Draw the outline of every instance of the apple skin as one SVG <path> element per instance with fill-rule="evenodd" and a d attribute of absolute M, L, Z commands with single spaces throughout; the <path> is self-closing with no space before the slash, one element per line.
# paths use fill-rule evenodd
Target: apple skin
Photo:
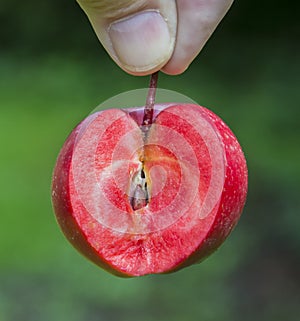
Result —
<path fill-rule="evenodd" d="M 196 104 L 175 104 L 155 105 L 153 123 L 148 134 L 153 141 L 145 147 L 145 171 L 148 177 L 152 176 L 152 192 L 163 183 L 157 181 L 162 177 L 160 172 L 155 176 L 155 166 L 159 164 L 166 168 L 167 176 L 165 183 L 167 187 L 149 202 L 150 212 L 163 211 L 164 207 L 173 209 L 171 214 L 166 214 L 170 224 L 166 224 L 161 217 L 153 215 L 153 222 L 136 223 L 137 229 L 122 230 L 117 218 L 105 218 L 97 219 L 89 213 L 97 201 L 97 196 L 92 197 L 91 204 L 84 205 L 85 198 L 89 197 L 91 182 L 89 178 L 89 166 L 84 159 L 89 158 L 91 153 L 88 146 L 92 136 L 84 138 L 93 125 L 106 126 L 103 122 L 122 117 L 126 126 L 120 127 L 108 136 L 114 145 L 111 150 L 116 149 L 117 143 L 127 132 L 142 133 L 139 127 L 142 121 L 144 107 L 120 110 L 116 109 L 101 111 L 89 116 L 74 129 L 67 139 L 59 154 L 53 174 L 52 189 L 52 201 L 57 220 L 64 234 L 75 248 L 94 263 L 113 274 L 124 277 L 130 277 L 156 273 L 170 273 L 203 260 L 221 245 L 236 225 L 244 207 L 247 193 L 247 168 L 245 158 L 237 139 L 225 123 L 211 111 Z M 119 198 L 115 207 L 122 207 L 122 211 L 133 213 L 128 201 L 120 191 L 122 187 L 115 186 L 103 176 L 104 187 L 107 198 Z M 113 155 L 109 150 L 109 145 L 105 145 L 103 149 L 96 149 L 101 158 L 100 166 L 113 162 Z M 143 143 L 139 142 L 129 153 L 121 142 L 122 156 L 129 157 Z M 186 139 L 186 146 L 180 145 L 173 154 L 167 150 L 182 139 Z M 147 215 L 142 207 L 139 219 L 143 221 Z M 99 207 L 107 209 L 105 202 L 101 199 Z M 180 185 L 181 190 L 172 194 L 172 189 Z M 129 172 L 124 169 L 125 174 L 120 180 L 128 178 Z M 181 147 L 185 155 L 180 159 Z M 82 170 L 76 174 L 77 166 Z M 178 202 L 172 207 L 172 201 Z M 100 174 L 105 169 L 99 168 Z M 186 164 L 179 168 L 180 163 Z M 190 158 L 191 150 L 194 156 Z M 119 179 L 118 173 L 114 178 Z M 198 215 L 204 211 L 205 215 Z M 164 151 L 163 144 L 167 146 Z"/>

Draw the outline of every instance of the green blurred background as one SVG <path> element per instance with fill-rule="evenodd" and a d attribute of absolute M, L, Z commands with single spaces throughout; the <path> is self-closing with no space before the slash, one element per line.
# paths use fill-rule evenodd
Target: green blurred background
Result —
<path fill-rule="evenodd" d="M 50 198 L 51 172 L 60 148 L 71 129 L 95 107 L 109 97 L 124 91 L 147 86 L 148 78 L 129 76 L 116 67 L 99 44 L 86 18 L 74 1 L 0 0 L 0 147 L 0 321 L 78 321 L 115 320 L 146 321 L 163 320 L 188 321 L 192 320 L 211 321 L 259 320 L 272 321 L 282 320 L 295 321 L 300 319 L 300 232 L 300 135 L 299 30 L 299 2 L 285 4 L 280 1 L 237 1 L 197 59 L 183 75 L 173 77 L 161 75 L 158 86 L 180 92 L 215 111 L 228 123 L 239 139 L 247 157 L 249 169 L 249 194 L 247 204 L 238 226 L 222 247 L 204 262 L 171 275 L 145 277 L 134 279 L 120 279 L 102 271 L 79 255 L 64 238 L 56 223 L 52 210 Z"/>

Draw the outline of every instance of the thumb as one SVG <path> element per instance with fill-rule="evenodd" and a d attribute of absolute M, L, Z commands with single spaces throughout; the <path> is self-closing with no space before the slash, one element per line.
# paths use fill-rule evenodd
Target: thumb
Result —
<path fill-rule="evenodd" d="M 122 69 L 131 74 L 136 75 L 146 75 L 154 72 L 162 68 L 169 60 L 173 52 L 175 44 L 177 21 L 176 0 L 171 0 L 167 1 L 163 0 L 122 0 L 118 1 L 104 0 L 78 0 L 78 2 L 87 15 L 100 41 L 111 57 Z"/>

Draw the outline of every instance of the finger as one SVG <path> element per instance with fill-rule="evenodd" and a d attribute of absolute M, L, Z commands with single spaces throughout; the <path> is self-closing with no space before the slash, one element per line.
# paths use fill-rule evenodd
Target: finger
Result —
<path fill-rule="evenodd" d="M 184 72 L 199 53 L 209 38 L 232 4 L 233 0 L 177 0 L 178 19 L 177 36 L 175 48 L 172 56 L 168 63 L 162 69 L 165 73 L 174 75 Z"/>
<path fill-rule="evenodd" d="M 175 44 L 177 21 L 176 0 L 152 0 L 148 1 L 144 0 L 123 0 L 119 1 L 99 0 L 78 0 L 80 5 L 86 13 L 100 41 L 114 61 L 124 70 L 130 74 L 139 75 L 144 75 L 152 73 L 162 68 L 170 58 L 173 52 Z"/>

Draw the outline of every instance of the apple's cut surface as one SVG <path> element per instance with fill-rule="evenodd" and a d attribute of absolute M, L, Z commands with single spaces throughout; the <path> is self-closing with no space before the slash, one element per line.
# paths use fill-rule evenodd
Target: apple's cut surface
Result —
<path fill-rule="evenodd" d="M 111 109 L 97 112 L 89 116 L 76 127 L 66 141 L 59 155 L 53 175 L 52 192 L 53 205 L 58 222 L 69 241 L 83 254 L 95 263 L 114 274 L 122 276 L 137 276 L 155 273 L 164 273 L 171 272 L 200 261 L 217 249 L 229 234 L 238 221 L 245 203 L 247 191 L 247 167 L 243 152 L 235 136 L 220 118 L 206 108 L 193 104 L 174 104 L 154 105 L 152 126 L 143 126 L 144 107 L 125 109 Z"/>

